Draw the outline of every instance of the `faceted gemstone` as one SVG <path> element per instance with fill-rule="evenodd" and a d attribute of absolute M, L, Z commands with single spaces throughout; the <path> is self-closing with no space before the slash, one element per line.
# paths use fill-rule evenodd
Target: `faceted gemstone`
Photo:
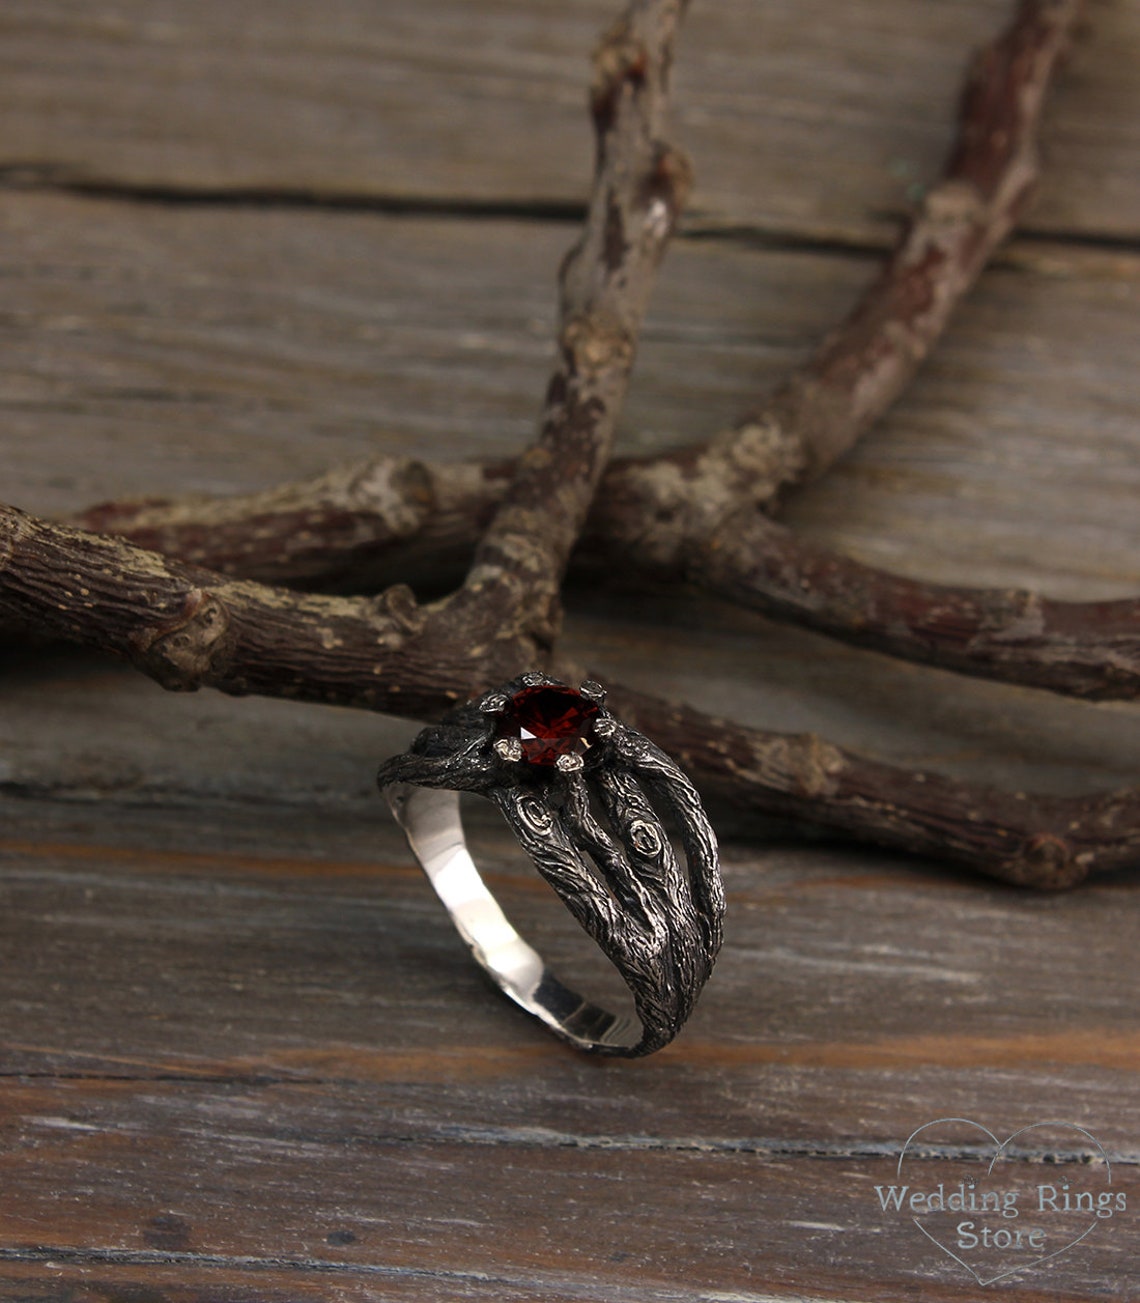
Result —
<path fill-rule="evenodd" d="M 561 685 L 538 685 L 525 688 L 516 693 L 498 720 L 495 736 L 519 738 L 522 746 L 524 759 L 536 765 L 554 765 L 560 756 L 580 753 L 589 746 L 592 720 L 598 715 L 598 707 L 575 690 Z"/>

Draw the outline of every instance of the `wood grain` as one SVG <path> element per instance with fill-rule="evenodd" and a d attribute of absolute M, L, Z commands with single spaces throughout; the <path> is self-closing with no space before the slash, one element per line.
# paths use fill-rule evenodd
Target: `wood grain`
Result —
<path fill-rule="evenodd" d="M 786 850 L 726 852 L 733 929 L 716 977 L 687 1035 L 649 1064 L 598 1064 L 557 1046 L 486 989 L 419 875 L 387 867 L 399 854 L 392 829 L 330 822 L 328 847 L 312 815 L 280 809 L 254 829 L 218 807 L 133 813 L 9 802 L 3 857 L 4 1044 L 0 1093 L 2 1189 L 6 1255 L 100 1278 L 184 1269 L 172 1279 L 243 1282 L 253 1298 L 273 1298 L 272 1273 L 288 1263 L 304 1285 L 326 1273 L 343 1298 L 368 1298 L 380 1279 L 414 1297 L 502 1280 L 521 1295 L 689 1299 L 708 1289 L 760 1296 L 909 1297 L 918 1279 L 933 1297 L 960 1297 L 959 1270 L 905 1228 L 885 1221 L 871 1187 L 890 1178 L 901 1143 L 914 1127 L 951 1111 L 1006 1129 L 1058 1104 L 1058 1073 L 1065 1080 L 1066 1110 L 1107 1144 L 1128 1198 L 1140 1197 L 1133 1175 L 1140 1035 L 1130 997 L 1130 931 L 1118 887 L 1091 888 L 1062 901 L 967 885 L 950 874 L 894 871 L 867 857 Z M 562 966 L 589 961 L 503 834 L 479 824 L 487 864 L 519 923 Z M 1122 1265 L 1135 1250 L 1135 1221 L 1119 1220 L 1086 1255 L 1071 1254 L 1049 1270 L 1050 1297 L 1127 1297 Z M 1013 1297 L 1040 1298 L 1044 1280 L 1027 1277 Z"/>
<path fill-rule="evenodd" d="M 584 0 L 538 11 L 524 0 L 387 2 L 382 22 L 368 0 L 333 0 L 316 9 L 297 0 L 248 0 L 238 21 L 223 0 L 176 7 L 158 0 L 114 0 L 93 11 L 70 0 L 9 0 L 0 23 L 4 52 L 0 107 L 5 126 L 3 158 L 16 177 L 103 185 L 539 206 L 583 203 L 590 170 L 590 138 L 583 113 L 588 53 L 613 15 L 607 0 Z M 865 0 L 839 9 L 832 0 L 724 1 L 694 8 L 684 35 L 677 84 L 681 139 L 699 163 L 693 217 L 702 224 L 883 244 L 910 191 L 934 175 L 949 141 L 953 105 L 970 53 L 1009 19 L 1009 0 L 948 0 L 917 6 L 907 0 Z M 1049 115 L 1050 173 L 1032 221 L 1036 229 L 1134 239 L 1140 231 L 1140 177 L 1132 163 L 1140 143 L 1139 14 L 1130 4 L 1101 0 L 1092 7 L 1089 31 Z"/>
<path fill-rule="evenodd" d="M 222 805 L 127 807 L 8 802 L 4 857 L 6 990 L 4 1071 L 22 1078 L 51 1075 L 310 1084 L 395 1092 L 391 1125 L 419 1136 L 433 1132 L 440 1119 L 417 1111 L 420 1088 L 448 1094 L 447 1117 L 454 1126 L 634 1138 L 646 1132 L 715 1145 L 745 1136 L 890 1145 L 917 1081 L 931 1088 L 940 1073 L 975 1102 L 990 1088 L 996 1108 L 1011 1109 L 1024 1089 L 1039 1103 L 1055 1085 L 1003 1079 L 1017 1068 L 1052 1065 L 1081 1078 L 1086 1122 L 1115 1130 L 1125 1150 L 1140 1104 L 1133 1091 L 1113 1097 L 1140 1056 L 1140 1033 L 1129 996 L 1130 924 L 1120 906 L 1129 884 L 1113 881 L 1066 897 L 1040 897 L 917 866 L 911 871 L 865 856 L 774 845 L 762 853 L 729 843 L 724 854 L 732 930 L 716 975 L 683 1039 L 645 1066 L 602 1064 L 561 1048 L 487 987 L 379 806 L 348 821 L 328 811 L 271 806 L 271 818 L 236 817 Z M 494 818 L 476 813 L 472 825 L 491 881 L 522 928 L 563 969 L 609 994 L 612 975 Z M 837 1094 L 826 1117 L 804 1101 L 867 1073 L 860 1095 Z M 533 1083 L 526 1093 L 493 1101 L 520 1072 Z M 45 961 L 67 979 L 54 986 L 40 980 Z M 1081 936 L 1097 938 L 1095 952 L 1079 953 Z"/>
<path fill-rule="evenodd" d="M 33 512 L 65 511 L 113 496 L 255 488 L 380 452 L 506 456 L 531 435 L 549 363 L 556 263 L 571 241 L 570 227 L 311 213 L 181 209 L 9 194 L 0 199 L 11 296 L 1 337 L 0 394 L 8 499 Z M 1072 599 L 1131 595 L 1137 588 L 1140 388 L 1133 364 L 1140 259 L 1122 253 L 1022 244 L 983 281 L 908 398 L 832 475 L 794 500 L 792 520 L 880 565 L 948 582 L 1033 585 Z M 630 451 L 708 438 L 772 385 L 849 306 L 876 266 L 871 258 L 683 241 L 670 255 L 647 326 L 620 442 Z"/>
<path fill-rule="evenodd" d="M 644 1064 L 595 1064 L 552 1043 L 484 985 L 378 804 L 371 771 L 413 732 L 390 719 L 281 702 L 169 696 L 120 668 L 46 650 L 0 661 L 0 1297 L 50 1303 L 291 1303 L 295 1300 L 846 1300 L 961 1299 L 978 1293 L 953 1262 L 882 1216 L 873 1194 L 913 1127 L 954 1112 L 1006 1133 L 1045 1116 L 1073 1117 L 1105 1143 L 1129 1200 L 1140 1208 L 1134 873 L 1046 899 L 889 857 L 800 844 L 720 810 L 730 911 L 726 949 L 691 1026 L 672 1048 Z M 507 456 L 531 434 L 550 358 L 555 272 L 589 176 L 585 56 L 611 11 L 601 0 L 537 9 L 514 0 L 363 3 L 172 4 L 162 0 L 10 0 L 0 15 L 2 148 L 0 366 L 2 497 L 50 514 L 116 495 L 253 489 L 375 452 Z M 1034 584 L 1061 598 L 1110 597 L 1140 591 L 1136 347 L 1140 18 L 1132 5 L 1099 0 L 1047 116 L 1047 176 L 1026 237 L 986 277 L 899 409 L 827 479 L 789 505 L 797 526 L 872 562 L 950 582 Z M 630 451 L 708 437 L 777 380 L 854 301 L 909 194 L 941 161 L 964 59 L 1009 16 L 1008 0 L 731 1 L 692 8 L 676 73 L 682 139 L 697 161 L 696 213 L 664 268 L 621 437 Z M 1090 707 L 885 661 L 677 594 L 596 592 L 572 591 L 566 651 L 615 676 L 766 727 L 819 730 L 846 745 L 1010 787 L 1062 792 L 1135 783 L 1140 766 L 1136 707 Z M 472 820 L 495 890 L 544 952 L 602 996 L 617 984 L 491 819 Z M 1132 1207 L 1086 1247 L 997 1287 L 1020 1301 L 1131 1297 L 1138 1244 Z"/>
<path fill-rule="evenodd" d="M 571 234 L 561 225 L 410 219 L 339 214 L 183 209 L 11 194 L 3 199 L 13 290 L 0 370 L 6 495 L 35 511 L 66 511 L 112 495 L 255 488 L 378 451 L 434 455 L 509 454 L 530 434 L 548 367 L 554 267 Z M 1139 591 L 1140 391 L 1132 361 L 1140 262 L 1124 253 L 1022 243 L 986 278 L 900 408 L 827 478 L 790 502 L 790 517 L 814 537 L 896 570 L 947 582 L 1021 584 L 1077 600 Z M 821 732 L 846 746 L 1011 787 L 1068 792 L 1134 783 L 1139 763 L 1135 707 L 1083 708 L 856 653 L 704 603 L 633 593 L 608 598 L 587 590 L 571 596 L 568 652 L 605 673 L 767 727 Z M 649 448 L 713 433 L 802 355 L 874 272 L 872 259 L 682 240 L 669 259 L 641 352 L 623 437 L 626 449 Z M 304 759 L 290 760 L 293 736 L 321 737 L 323 792 L 366 789 L 380 747 L 360 747 L 353 775 L 336 736 L 365 737 L 370 722 L 287 715 L 270 703 L 155 700 L 153 689 L 107 680 L 105 706 L 35 676 L 15 681 L 7 701 L 10 775 L 33 788 L 209 792 L 230 781 L 243 727 L 270 728 L 282 762 L 247 776 L 261 790 L 311 790 Z M 156 744 L 150 715 L 176 733 L 190 726 L 212 762 Z M 69 726 L 72 711 L 106 739 L 95 748 Z"/>

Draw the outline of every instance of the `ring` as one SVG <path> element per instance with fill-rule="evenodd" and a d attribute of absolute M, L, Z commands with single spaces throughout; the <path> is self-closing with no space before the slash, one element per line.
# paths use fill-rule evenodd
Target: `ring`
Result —
<path fill-rule="evenodd" d="M 669 1044 L 682 1027 L 711 971 L 721 941 L 724 901 L 715 836 L 693 785 L 667 754 L 605 709 L 605 690 L 589 681 L 576 690 L 542 674 L 528 673 L 463 705 L 418 735 L 408 751 L 382 764 L 377 780 L 413 851 L 477 961 L 509 997 L 579 1049 L 611 1056 L 637 1057 Z M 538 953 L 519 936 L 484 883 L 467 848 L 459 810 L 460 791 L 475 792 L 493 801 L 541 874 L 619 972 L 631 992 L 640 1026 L 584 999 L 552 974 Z M 684 851 L 684 872 L 650 796 L 676 826 Z"/>

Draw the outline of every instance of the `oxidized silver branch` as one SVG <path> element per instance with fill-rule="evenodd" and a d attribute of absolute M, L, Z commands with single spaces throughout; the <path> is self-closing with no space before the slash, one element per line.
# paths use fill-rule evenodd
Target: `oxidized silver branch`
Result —
<path fill-rule="evenodd" d="M 721 943 L 724 902 L 715 835 L 692 783 L 663 751 L 604 709 L 605 690 L 590 681 L 577 690 L 533 672 L 474 699 L 419 734 L 409 751 L 382 764 L 377 779 L 413 850 L 478 962 L 509 997 L 576 1047 L 601 1054 L 634 1057 L 654 1052 L 677 1036 L 709 975 Z M 459 812 L 459 791 L 476 792 L 494 802 L 544 878 L 621 974 L 632 995 L 640 1026 L 582 998 L 552 974 L 536 951 L 518 935 L 485 885 L 468 850 Z M 677 827 L 687 863 L 684 871 L 651 799 Z"/>

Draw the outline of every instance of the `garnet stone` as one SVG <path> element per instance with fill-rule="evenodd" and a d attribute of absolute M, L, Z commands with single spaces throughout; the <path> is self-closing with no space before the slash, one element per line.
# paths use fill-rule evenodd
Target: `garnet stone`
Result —
<path fill-rule="evenodd" d="M 560 685 L 544 684 L 525 688 L 514 694 L 497 722 L 496 736 L 500 738 L 518 738 L 522 746 L 524 759 L 533 764 L 551 766 L 562 756 L 581 753 L 589 746 L 592 721 L 598 715 L 598 706 L 573 689 Z"/>

